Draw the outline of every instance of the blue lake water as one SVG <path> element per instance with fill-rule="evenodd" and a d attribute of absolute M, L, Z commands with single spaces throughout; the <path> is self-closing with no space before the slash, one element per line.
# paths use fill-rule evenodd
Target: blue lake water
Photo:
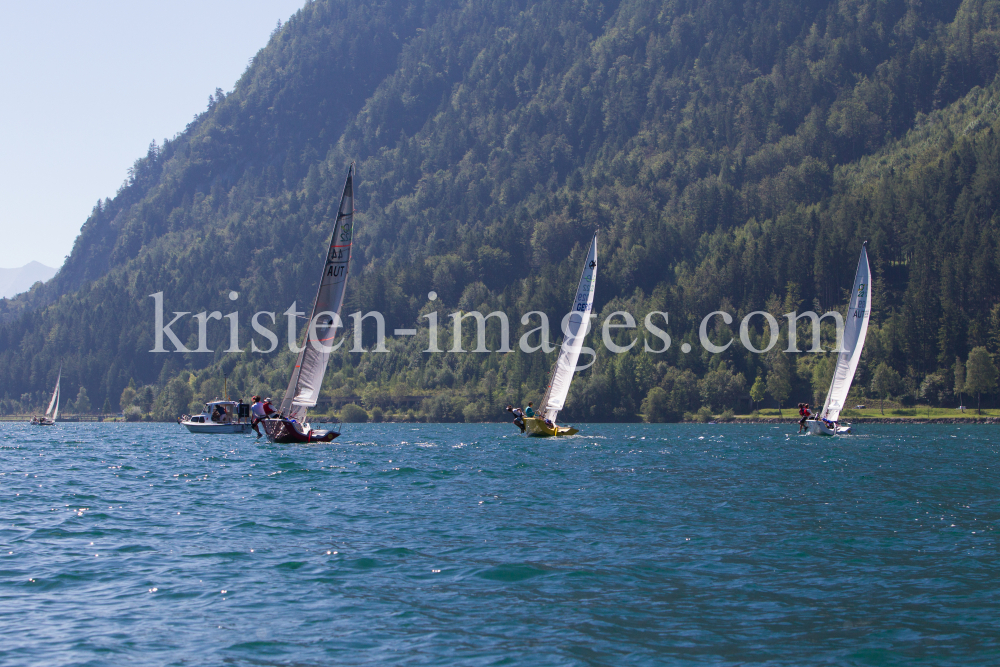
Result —
<path fill-rule="evenodd" d="M 48 428 L 0 424 L 0 665 L 157 665 L 506 664 L 561 665 L 1000 665 L 1000 559 L 996 545 L 1000 516 L 997 480 L 1000 428 L 985 426 L 862 426 L 852 438 L 794 437 L 794 428 L 751 425 L 584 425 L 580 436 L 550 440 L 523 439 L 511 425 L 349 425 L 334 443 L 309 446 L 273 445 L 244 436 L 193 435 L 170 424 L 61 424 Z"/>

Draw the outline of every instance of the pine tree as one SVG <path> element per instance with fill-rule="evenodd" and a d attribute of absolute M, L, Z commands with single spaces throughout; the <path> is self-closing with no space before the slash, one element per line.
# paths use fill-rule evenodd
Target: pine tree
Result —
<path fill-rule="evenodd" d="M 970 353 L 967 364 L 966 390 L 977 395 L 977 414 L 981 414 L 981 394 L 993 391 L 997 387 L 998 370 L 986 348 L 981 346 L 973 349 Z"/>

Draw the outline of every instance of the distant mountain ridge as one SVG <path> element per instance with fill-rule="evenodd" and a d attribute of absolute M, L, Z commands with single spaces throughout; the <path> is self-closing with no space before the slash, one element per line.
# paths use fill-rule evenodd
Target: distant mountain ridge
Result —
<path fill-rule="evenodd" d="M 36 261 L 33 261 L 19 268 L 0 268 L 0 298 L 11 298 L 20 293 L 27 291 L 34 283 L 39 281 L 44 282 L 49 280 L 57 273 L 57 269 L 51 268 Z"/>
<path fill-rule="evenodd" d="M 675 344 L 662 354 L 600 354 L 593 368 L 574 381 L 567 418 L 633 419 L 652 386 L 668 392 L 676 413 L 733 405 L 758 375 L 790 374 L 791 394 L 805 400 L 826 392 L 824 356 L 801 356 L 784 369 L 780 357 L 748 354 L 737 342 L 724 355 L 678 353 L 706 313 L 842 308 L 862 241 L 869 240 L 877 307 L 857 387 L 866 386 L 868 369 L 884 362 L 901 374 L 901 391 L 915 400 L 931 377 L 936 401 L 950 400 L 949 370 L 975 346 L 1000 347 L 1000 130 L 997 75 L 1000 56 L 1000 6 L 989 0 L 914 3 L 901 0 L 701 0 L 697 2 L 542 0 L 443 2 L 439 0 L 318 0 L 309 2 L 270 39 L 229 94 L 217 91 L 206 110 L 176 137 L 137 160 L 119 193 L 96 204 L 60 273 L 40 289 L 0 303 L 0 392 L 14 402 L 41 401 L 61 363 L 66 394 L 83 385 L 95 403 L 114 407 L 130 381 L 155 396 L 163 417 L 217 391 L 214 382 L 225 374 L 231 386 L 274 395 L 284 386 L 291 361 L 284 355 L 226 354 L 227 327 L 210 325 L 208 354 L 152 354 L 152 293 L 163 292 L 167 311 L 282 311 L 293 301 L 308 304 L 348 163 L 357 161 L 357 228 L 346 312 L 379 310 L 392 327 L 419 326 L 433 288 L 440 308 L 507 310 L 512 318 L 535 309 L 561 316 L 579 275 L 578 259 L 595 228 L 601 230 L 595 313 L 668 311 Z M 392 407 L 391 394 L 434 396 L 428 415 L 440 420 L 475 416 L 475 406 L 520 401 L 544 386 L 552 361 L 542 355 L 421 355 L 421 338 L 393 342 L 391 355 L 337 355 L 326 391 L 365 395 L 366 406 Z M 174 328 L 183 341 L 198 335 L 187 320 Z M 245 346 L 252 333 L 244 317 L 239 338 Z"/>

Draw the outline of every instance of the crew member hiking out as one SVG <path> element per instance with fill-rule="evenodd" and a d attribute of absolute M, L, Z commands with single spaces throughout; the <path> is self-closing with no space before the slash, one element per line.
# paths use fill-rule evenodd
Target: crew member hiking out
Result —
<path fill-rule="evenodd" d="M 267 417 L 262 403 L 260 397 L 256 395 L 252 397 L 253 402 L 251 406 L 251 426 L 257 434 L 257 439 L 262 436 L 258 425 L 263 418 Z"/>
<path fill-rule="evenodd" d="M 523 434 L 525 431 L 525 425 L 523 420 L 524 416 L 524 412 L 520 408 L 512 407 L 511 405 L 507 405 L 505 409 L 507 411 L 514 415 L 513 423 L 520 428 L 520 430 Z"/>
<path fill-rule="evenodd" d="M 806 422 L 812 415 L 809 409 L 809 403 L 798 403 L 800 419 L 799 422 L 799 433 L 807 429 Z"/>

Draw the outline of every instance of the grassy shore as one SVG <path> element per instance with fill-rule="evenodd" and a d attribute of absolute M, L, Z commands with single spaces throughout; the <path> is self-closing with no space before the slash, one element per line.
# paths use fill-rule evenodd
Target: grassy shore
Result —
<path fill-rule="evenodd" d="M 983 409 L 982 414 L 978 414 L 974 408 L 961 411 L 954 408 L 941 408 L 926 406 L 918 406 L 911 408 L 885 408 L 884 413 L 877 407 L 868 406 L 863 410 L 854 409 L 846 410 L 841 413 L 841 420 L 879 418 L 912 420 L 925 421 L 929 419 L 961 419 L 974 420 L 991 417 L 995 418 L 1000 417 L 1000 409 Z M 761 409 L 756 416 L 763 418 L 779 418 L 779 411 L 775 409 Z M 781 409 L 781 416 L 787 419 L 799 420 L 797 408 Z M 755 415 L 736 415 L 736 419 L 750 419 Z"/>

